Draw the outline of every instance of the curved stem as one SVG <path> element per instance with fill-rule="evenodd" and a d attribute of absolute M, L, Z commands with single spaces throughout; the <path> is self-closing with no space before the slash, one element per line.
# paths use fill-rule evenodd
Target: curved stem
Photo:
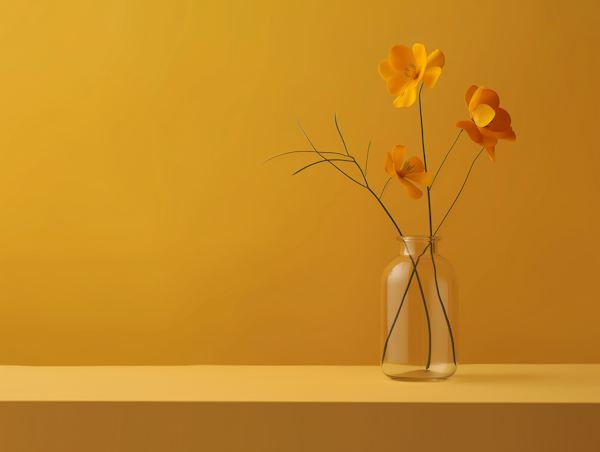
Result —
<path fill-rule="evenodd" d="M 436 179 L 445 162 L 453 148 L 458 140 L 464 129 L 461 129 L 458 135 L 449 151 L 447 153 L 442 163 L 438 169 L 431 184 L 430 189 L 432 189 Z"/>
<path fill-rule="evenodd" d="M 439 285 L 437 277 L 437 270 L 434 258 L 433 246 L 431 246 L 430 250 L 433 268 L 434 270 L 434 277 L 438 298 L 447 324 L 448 330 L 451 340 L 454 364 L 456 365 L 456 359 L 455 346 L 452 329 L 450 324 L 442 298 L 439 289 Z M 443 164 L 456 143 L 462 132 L 462 128 L 437 172 L 432 183 L 427 189 L 428 201 L 430 236 L 433 244 L 434 236 L 432 226 L 431 195 L 431 189 L 436 178 Z M 419 92 L 419 103 L 421 123 L 422 138 L 424 165 L 425 171 L 427 171 L 426 155 L 425 150 L 424 138 L 423 121 L 422 110 L 421 93 L 423 86 L 421 86 L 421 90 Z"/>
<path fill-rule="evenodd" d="M 420 259 L 424 254 L 427 250 L 427 248 L 432 244 L 430 243 L 425 249 L 421 255 L 417 259 L 417 263 L 413 266 L 413 270 L 411 274 L 406 288 L 396 314 L 393 322 L 388 333 L 384 346 L 383 352 L 381 360 L 381 364 L 383 365 L 389 341 L 400 313 L 402 307 L 411 284 L 413 278 L 416 272 L 416 266 L 418 266 Z"/>
<path fill-rule="evenodd" d="M 266 163 L 271 160 L 285 155 L 297 153 L 315 153 L 315 151 L 313 150 L 298 150 L 296 151 L 292 151 L 276 155 L 270 158 L 263 162 L 263 164 Z M 333 154 L 337 155 L 346 156 L 346 154 L 335 152 L 320 152 L 323 154 Z"/>
<path fill-rule="evenodd" d="M 377 196 L 370 187 L 365 187 L 375 198 L 388 216 L 394 225 L 396 229 L 404 242 L 403 235 L 399 227 L 396 223 L 393 217 L 387 209 L 381 200 Z M 413 256 L 409 253 L 411 260 L 412 261 L 414 266 L 414 261 L 412 257 Z"/>
<path fill-rule="evenodd" d="M 459 192 L 454 201 L 450 207 L 450 208 L 442 220 L 440 224 L 433 235 L 434 236 L 435 236 L 443 224 L 446 218 L 450 212 L 457 201 L 465 186 L 475 163 L 485 148 L 484 146 L 477 155 L 473 161 L 468 172 L 464 182 Z"/>
<path fill-rule="evenodd" d="M 424 84 L 423 82 L 419 91 L 419 104 L 420 120 L 422 139 L 422 145 L 423 157 L 424 169 L 427 173 L 427 164 L 424 137 L 423 117 L 422 110 L 421 94 Z M 429 212 L 429 221 L 430 237 L 432 234 L 432 219 L 431 206 L 430 187 L 427 187 L 428 208 Z"/>
<path fill-rule="evenodd" d="M 372 194 L 388 216 L 394 225 L 404 243 L 405 249 L 413 265 L 414 273 L 416 276 L 427 319 L 429 336 L 429 350 L 426 368 L 427 370 L 429 368 L 431 359 L 431 333 L 430 320 L 427 306 L 421 280 L 418 272 L 416 268 L 417 264 L 415 262 L 411 253 L 404 240 L 402 232 L 391 214 L 387 209 L 381 200 L 373 191 L 369 186 L 366 177 L 361 168 L 354 158 L 348 154 L 351 157 L 363 176 L 366 185 L 365 188 Z M 393 329 L 393 328 L 389 331 L 388 339 Z M 342 135 L 338 127 L 338 131 L 342 137 Z M 410 285 L 409 283 L 407 290 Z"/>
<path fill-rule="evenodd" d="M 322 155 L 316 148 L 298 121 L 297 122 L 298 125 L 314 150 L 324 161 L 328 161 L 331 165 L 344 175 L 357 184 L 366 189 L 373 195 L 390 219 L 401 237 L 413 266 L 413 273 L 416 275 L 422 299 L 425 306 L 428 323 L 429 326 L 429 318 L 422 284 L 412 255 L 408 249 L 404 240 L 403 235 L 399 227 L 393 217 L 379 198 L 368 185 L 365 174 L 363 172 L 360 166 L 352 156 L 348 152 L 341 132 L 337 126 L 337 118 L 336 120 L 336 126 L 348 155 L 356 165 L 360 171 L 362 175 L 366 185 L 364 185 L 352 178 L 331 161 Z M 429 346 L 429 355 L 427 364 L 427 368 L 429 368 L 431 355 L 431 331 L 429 327 L 429 339 L 430 337 Z M 391 330 L 389 335 L 391 335 Z"/>
<path fill-rule="evenodd" d="M 363 172 L 362 168 L 361 167 L 356 161 L 354 157 L 350 155 L 348 150 L 344 139 L 339 127 L 337 120 L 337 114 L 335 114 L 334 117 L 336 128 L 346 151 L 347 156 L 351 158 L 354 163 L 355 163 L 361 174 L 365 183 L 367 189 L 368 187 L 368 182 L 366 176 L 366 172 Z M 368 157 L 367 159 L 367 164 L 368 162 Z M 369 143 L 369 147 L 370 149 L 370 145 Z"/>
<path fill-rule="evenodd" d="M 340 131 L 337 121 L 337 114 L 334 114 L 334 119 L 336 127 L 341 138 L 347 155 L 350 156 L 344 139 Z"/>
<path fill-rule="evenodd" d="M 366 159 L 365 168 L 365 173 L 364 171 L 365 177 L 367 176 L 368 168 L 369 155 L 371 144 L 371 139 L 368 146 L 368 147 Z"/>
<path fill-rule="evenodd" d="M 389 182 L 393 179 L 390 177 L 384 186 L 383 190 L 382 191 L 380 196 L 378 197 L 381 199 Z"/>
<path fill-rule="evenodd" d="M 443 302 L 441 296 L 438 283 L 436 266 L 434 258 L 433 247 L 430 248 L 432 262 L 434 271 L 434 276 L 438 298 L 443 311 L 444 316 L 447 324 L 452 346 L 453 358 L 454 363 L 456 366 L 456 359 L 455 344 L 452 330 L 446 310 Z M 433 237 L 431 240 L 434 241 Z"/>
<path fill-rule="evenodd" d="M 351 177 L 342 170 L 332 162 L 328 159 L 322 155 L 322 153 L 318 151 L 298 121 L 297 122 L 298 126 L 300 127 L 303 133 L 311 145 L 315 152 L 320 155 L 322 159 L 327 161 L 335 168 L 345 176 L 360 186 L 366 188 L 365 186 Z"/>
<path fill-rule="evenodd" d="M 416 267 L 418 263 L 415 262 L 405 241 L 402 233 L 399 227 L 396 223 L 393 217 L 382 202 L 368 185 L 365 188 L 373 195 L 390 219 L 396 228 L 403 242 L 404 246 L 413 266 L 413 272 L 416 276 L 427 319 L 429 338 L 428 361 L 427 359 L 426 369 L 430 368 L 431 356 L 431 330 L 429 314 L 422 285 L 419 274 Z M 393 325 L 388 335 L 388 341 L 393 329 Z M 407 286 L 407 292 L 410 285 L 410 280 Z M 361 167 L 355 162 L 359 168 Z"/>
<path fill-rule="evenodd" d="M 350 156 L 354 162 L 361 173 L 362 175 L 367 189 L 369 189 L 369 185 L 367 180 L 366 175 L 362 170 L 362 169 L 358 163 L 356 161 L 353 156 Z"/>
<path fill-rule="evenodd" d="M 353 162 L 352 160 L 342 159 L 328 159 L 326 160 L 322 160 L 315 162 L 312 163 L 308 165 L 293 173 L 292 175 L 295 175 L 304 170 L 312 166 L 329 161 L 329 162 L 336 161 L 352 163 Z"/>
<path fill-rule="evenodd" d="M 421 94 L 424 84 L 423 82 L 419 91 L 419 104 L 420 120 L 422 140 L 423 159 L 425 172 L 427 172 L 427 164 L 424 137 L 423 117 L 422 110 Z M 429 315 L 427 306 L 423 297 L 424 308 L 426 313 L 426 317 L 428 326 L 429 342 L 428 362 L 426 368 L 427 370 L 430 364 L 431 358 L 431 350 L 432 346 L 431 333 L 431 328 Z M 430 187 L 427 187 L 428 210 L 429 214 L 429 223 L 430 237 L 432 234 L 432 219 L 431 204 Z"/>
<path fill-rule="evenodd" d="M 456 365 L 456 357 L 455 344 L 452 330 L 446 310 L 441 298 L 437 276 L 437 270 L 433 255 L 433 250 L 431 249 L 432 262 L 434 270 L 434 275 L 438 297 L 444 314 L 451 340 L 454 364 Z M 454 205 L 458 199 L 468 179 L 472 169 L 475 163 L 485 148 L 482 148 L 473 161 L 465 180 L 455 200 L 439 225 L 432 237 L 436 235 Z M 412 280 L 413 275 L 412 273 L 394 321 L 387 338 L 384 348 L 384 352 L 382 358 L 382 365 L 384 360 L 388 342 L 394 327 Z M 422 255 L 422 253 L 417 262 L 417 264 Z M 416 267 L 413 272 L 416 271 Z"/>
<path fill-rule="evenodd" d="M 421 291 L 422 299 L 426 317 L 428 330 L 428 340 L 429 344 L 428 351 L 428 357 L 426 366 L 426 370 L 428 370 L 430 366 L 431 362 L 432 340 L 431 335 L 431 327 L 428 307 L 422 290 L 422 284 L 418 273 L 415 265 L 415 272 L 417 279 L 418 284 Z M 413 264 L 414 266 L 414 261 Z"/>
<path fill-rule="evenodd" d="M 421 93 L 423 89 L 424 83 L 422 83 L 419 92 L 419 104 L 420 120 L 422 139 L 422 147 L 423 151 L 424 167 L 426 173 L 427 171 L 427 165 L 425 149 L 424 138 L 423 117 L 422 112 Z"/>

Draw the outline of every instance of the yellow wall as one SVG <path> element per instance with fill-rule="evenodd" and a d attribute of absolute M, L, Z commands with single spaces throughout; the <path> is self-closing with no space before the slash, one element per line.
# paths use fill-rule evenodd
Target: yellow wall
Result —
<path fill-rule="evenodd" d="M 495 89 L 512 117 L 518 140 L 498 145 L 496 165 L 486 158 L 479 160 L 464 193 L 442 230 L 442 253 L 455 264 L 461 283 L 461 361 L 468 363 L 600 363 L 599 225 L 600 161 L 597 140 L 598 70 L 596 8 L 590 1 L 438 2 L 390 1 L 357 2 L 287 1 L 276 2 L 92 1 L 2 2 L 0 13 L 0 364 L 374 364 L 378 363 L 379 277 L 396 250 L 394 229 L 371 197 L 322 164 L 292 178 L 291 173 L 315 159 L 302 154 L 261 164 L 268 156 L 308 147 L 295 122 L 298 118 L 321 150 L 342 150 L 332 119 L 335 112 L 352 153 L 362 162 L 372 138 L 370 182 L 380 189 L 386 179 L 382 160 L 395 144 L 406 144 L 410 156 L 420 154 L 418 107 L 396 110 L 376 69 L 392 45 L 422 42 L 430 52 L 439 47 L 448 61 L 435 89 L 422 92 L 429 165 L 436 169 L 456 135 L 455 121 L 468 118 L 463 93 L 473 83 Z M 457 191 L 479 146 L 462 136 L 433 192 L 434 221 L 438 223 Z M 397 182 L 384 197 L 406 234 L 426 233 L 426 200 L 411 201 Z"/>

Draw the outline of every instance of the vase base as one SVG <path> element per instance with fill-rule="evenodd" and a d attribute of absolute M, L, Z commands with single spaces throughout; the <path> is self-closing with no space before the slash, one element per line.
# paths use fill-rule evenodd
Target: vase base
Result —
<path fill-rule="evenodd" d="M 421 382 L 430 382 L 441 381 L 446 380 L 449 376 L 439 372 L 428 370 L 416 370 L 402 373 L 397 375 L 392 375 L 386 374 L 390 379 L 398 381 Z"/>

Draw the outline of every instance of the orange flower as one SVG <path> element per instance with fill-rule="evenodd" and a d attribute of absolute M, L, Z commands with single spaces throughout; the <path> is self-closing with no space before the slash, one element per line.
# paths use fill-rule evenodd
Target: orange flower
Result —
<path fill-rule="evenodd" d="M 408 159 L 404 162 L 406 147 L 401 145 L 396 145 L 393 149 L 392 155 L 388 152 L 386 155 L 385 170 L 391 178 L 398 178 L 399 182 L 405 186 L 409 196 L 413 199 L 419 199 L 422 195 L 422 191 L 413 184 L 411 180 L 423 186 L 430 186 L 434 177 L 431 173 L 424 172 L 424 166 L 420 158 L 415 156 Z"/>
<path fill-rule="evenodd" d="M 496 92 L 490 89 L 484 89 L 484 87 L 471 86 L 467 91 L 465 96 L 465 100 L 470 112 L 471 121 L 460 121 L 456 123 L 456 127 L 466 130 L 472 140 L 476 143 L 485 147 L 491 158 L 495 163 L 495 146 L 500 138 L 509 141 L 515 141 L 516 136 L 511 127 L 511 119 L 508 113 L 503 109 L 499 108 L 499 98 Z"/>
<path fill-rule="evenodd" d="M 390 93 L 397 96 L 393 104 L 398 108 L 409 107 L 414 103 L 417 97 L 417 85 L 421 80 L 430 89 L 434 87 L 445 63 L 445 58 L 442 52 L 436 50 L 428 56 L 423 45 L 418 43 L 413 45 L 412 50 L 404 46 L 398 45 L 392 47 L 389 53 L 389 59 L 382 61 L 379 65 L 379 74 L 387 83 L 387 88 Z"/>

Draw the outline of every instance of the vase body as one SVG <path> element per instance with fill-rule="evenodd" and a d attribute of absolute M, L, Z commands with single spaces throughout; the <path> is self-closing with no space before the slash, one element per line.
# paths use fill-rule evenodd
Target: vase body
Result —
<path fill-rule="evenodd" d="M 435 381 L 444 380 L 453 375 L 457 369 L 458 349 L 458 286 L 455 272 L 450 262 L 439 254 L 439 238 L 426 236 L 405 236 L 399 238 L 400 246 L 399 254 L 385 268 L 382 279 L 381 334 L 381 369 L 391 379 L 407 381 Z"/>

